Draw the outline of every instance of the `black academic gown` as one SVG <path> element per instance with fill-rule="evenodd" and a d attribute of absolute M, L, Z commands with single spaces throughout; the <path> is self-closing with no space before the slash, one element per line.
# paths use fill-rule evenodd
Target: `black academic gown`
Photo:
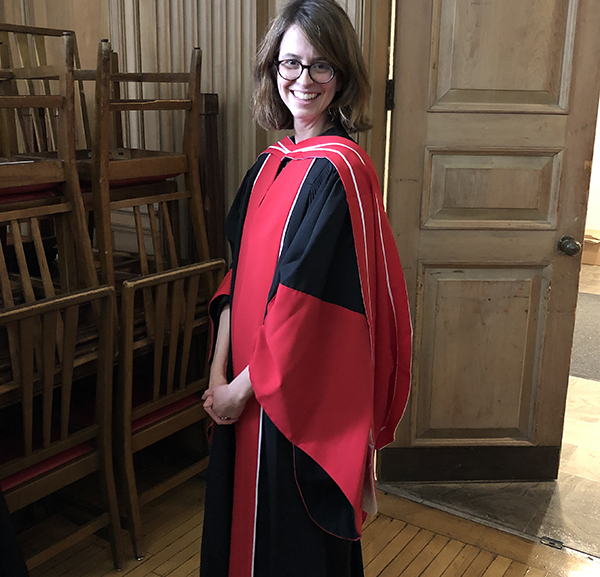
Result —
<path fill-rule="evenodd" d="M 344 133 L 335 129 L 306 144 L 315 152 L 306 158 L 288 157 L 271 147 L 248 172 L 227 218 L 226 230 L 232 249 L 232 268 L 211 304 L 211 317 L 216 325 L 224 302 L 232 304 L 229 379 L 249 365 L 255 395 L 247 404 L 240 420 L 234 426 L 215 426 L 207 489 L 201 563 L 202 577 L 362 577 L 363 573 L 360 541 L 363 485 L 369 474 L 369 426 L 386 424 L 392 434 L 406 401 L 407 389 L 390 399 L 395 411 L 388 412 L 387 389 L 378 398 L 373 389 L 373 321 L 368 320 L 364 302 L 369 302 L 369 317 L 381 298 L 377 288 L 389 285 L 389 275 L 380 285 L 372 284 L 375 259 L 367 271 L 357 255 L 368 245 L 368 257 L 374 257 L 372 227 L 385 218 L 371 189 L 375 173 Z M 404 283 L 391 230 L 385 230 L 388 253 L 392 258 L 392 284 L 400 299 L 403 317 L 402 388 L 407 384 L 410 338 Z M 331 145 L 351 160 L 356 177 L 364 186 L 349 206 L 348 179 L 334 158 L 325 158 L 317 148 L 328 145 L 330 135 Z M 373 421 L 373 407 L 385 407 Z M 361 282 L 370 295 L 366 301 Z"/>
<path fill-rule="evenodd" d="M 351 505 L 325 471 L 281 434 L 265 414 L 262 423 L 260 473 L 258 485 L 258 500 L 254 571 L 254 577 L 361 577 L 363 573 L 361 550 Z M 334 167 L 325 159 L 318 159 L 313 167 L 296 203 L 286 238 L 284 252 L 297 251 L 308 242 L 306 234 L 315 227 L 319 215 L 339 224 L 332 227 L 322 243 L 330 246 L 335 253 L 327 258 L 324 267 L 332 260 L 338 267 L 330 277 L 328 291 L 353 309 L 363 312 L 363 308 L 349 214 L 344 189 Z M 215 426 L 208 477 L 202 549 L 201 572 L 202 577 L 229 577 L 230 548 L 236 439 L 233 426 Z M 252 188 L 264 160 L 262 155 L 248 172 L 232 206 L 226 222 L 226 230 L 233 252 L 231 293 L 233 294 L 244 221 Z M 335 530 L 337 534 L 327 533 L 311 519 L 299 490 L 294 472 L 294 460 L 301 470 L 307 490 L 321 509 L 321 522 Z M 222 305 L 231 299 L 225 298 L 213 303 L 212 312 L 217 323 Z M 273 292 L 278 283 L 273 280 Z"/>

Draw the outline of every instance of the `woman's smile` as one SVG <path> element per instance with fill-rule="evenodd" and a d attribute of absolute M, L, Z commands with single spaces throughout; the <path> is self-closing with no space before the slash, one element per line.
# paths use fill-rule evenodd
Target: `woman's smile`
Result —
<path fill-rule="evenodd" d="M 290 92 L 298 99 L 306 101 L 312 100 L 318 97 L 320 95 L 317 93 L 311 93 L 296 91 L 291 90 Z"/>

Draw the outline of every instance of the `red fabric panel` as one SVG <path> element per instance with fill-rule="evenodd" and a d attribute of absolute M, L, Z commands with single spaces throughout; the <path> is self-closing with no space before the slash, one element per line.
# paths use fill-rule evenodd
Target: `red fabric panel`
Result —
<path fill-rule="evenodd" d="M 41 475 L 51 471 L 83 455 L 93 451 L 93 446 L 86 444 L 81 444 L 67 451 L 65 451 L 28 468 L 13 474 L 5 478 L 0 481 L 0 488 L 5 492 L 15 487 L 25 483 Z"/>
<path fill-rule="evenodd" d="M 222 296 L 229 295 L 231 290 L 232 270 L 230 269 L 224 277 L 220 285 L 209 303 L 209 312 L 212 309 L 215 299 Z M 210 353 L 209 362 L 212 362 L 212 357 L 214 353 L 216 336 L 215 331 L 216 326 L 218 326 L 218 319 L 211 317 L 211 322 L 210 345 L 209 349 Z M 216 313 L 210 313 L 212 314 L 216 317 Z"/>
<path fill-rule="evenodd" d="M 235 423 L 235 437 L 236 453 L 234 487 L 234 505 L 232 515 L 231 551 L 229 573 L 230 577 L 244 576 L 249 575 L 248 568 L 252 567 L 254 539 L 254 522 L 256 510 L 256 495 L 260 438 L 261 408 L 253 396 L 248 401 L 239 421 Z"/>
<path fill-rule="evenodd" d="M 263 323 L 267 306 L 269 292 L 279 255 L 280 243 L 288 215 L 298 192 L 312 161 L 290 163 L 282 174 L 273 182 L 280 163 L 272 154 L 267 160 L 255 184 L 255 192 L 251 196 L 245 220 L 236 274 L 236 289 L 233 296 L 231 324 L 233 367 L 235 377 L 248 366 L 255 346 L 257 332 Z M 261 217 L 265 213 L 269 214 L 269 218 Z"/>
<path fill-rule="evenodd" d="M 296 145 L 287 137 L 267 150 L 274 155 L 283 155 L 296 160 L 319 157 L 326 157 L 335 165 L 345 188 L 350 212 L 364 303 L 370 331 L 370 343 L 374 364 L 373 434 L 376 448 L 381 448 L 393 440 L 395 429 L 404 412 L 409 395 L 412 333 L 405 283 L 394 236 L 386 216 L 376 173 L 370 158 L 359 146 L 345 138 L 335 137 L 316 137 Z"/>
<path fill-rule="evenodd" d="M 132 431 L 134 432 L 172 415 L 190 406 L 202 403 L 202 396 L 199 392 L 188 396 L 163 408 L 148 414 L 132 422 Z"/>
<path fill-rule="evenodd" d="M 211 302 L 217 297 L 230 294 L 231 281 L 232 277 L 232 272 L 233 271 L 229 270 L 223 279 L 221 283 L 216 292 L 211 300 Z"/>
<path fill-rule="evenodd" d="M 270 303 L 264 325 L 260 328 L 253 357 L 250 363 L 251 379 L 257 400 L 280 431 L 295 445 L 299 447 L 323 467 L 338 485 L 355 508 L 358 528 L 362 524 L 361 503 L 368 441 L 371 422 L 369 409 L 373 401 L 373 381 L 368 328 L 365 316 L 340 306 L 325 302 L 303 293 L 280 285 L 274 300 Z M 339 451 L 342 446 L 348 450 Z"/>

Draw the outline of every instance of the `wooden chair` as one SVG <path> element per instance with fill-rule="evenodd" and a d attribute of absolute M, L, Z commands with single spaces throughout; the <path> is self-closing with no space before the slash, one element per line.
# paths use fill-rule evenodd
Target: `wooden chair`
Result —
<path fill-rule="evenodd" d="M 134 467 L 134 454 L 183 429 L 205 417 L 201 396 L 208 383 L 205 368 L 208 345 L 208 318 L 197 306 L 199 288 L 204 284 L 203 277 L 212 276 L 211 284 L 217 284 L 224 273 L 225 263 L 220 259 L 191 265 L 125 282 L 122 289 L 121 317 L 115 448 L 126 504 L 128 521 L 135 554 L 140 559 L 144 554 L 142 531 L 139 507 L 202 471 L 207 466 L 207 457 L 192 462 L 181 470 L 145 489 Z M 145 298 L 153 305 L 145 307 L 152 312 L 152 329 L 141 334 L 135 331 L 136 302 Z"/>
<path fill-rule="evenodd" d="M 118 73 L 113 70 L 115 59 L 109 41 L 102 41 L 99 46 L 96 86 L 96 109 L 91 160 L 81 159 L 79 165 L 80 177 L 91 182 L 95 225 L 102 281 L 115 285 L 128 275 L 144 275 L 178 267 L 185 262 L 209 259 L 209 253 L 199 173 L 199 150 L 200 118 L 204 104 L 210 103 L 212 99 L 203 99 L 200 89 L 201 54 L 199 49 L 193 50 L 190 74 L 142 73 Z M 184 132 L 182 152 L 169 152 L 139 148 L 111 148 L 111 142 L 122 142 L 122 138 L 114 138 L 114 132 L 122 127 L 121 114 L 133 111 L 170 111 L 185 110 Z M 122 83 L 149 83 L 184 82 L 187 87 L 187 99 L 123 99 L 117 87 Z M 120 252 L 113 241 L 114 225 L 110 212 L 119 209 L 131 210 L 135 227 L 136 243 L 120 262 L 113 254 Z M 180 216 L 187 213 L 192 226 L 188 234 L 194 241 L 195 258 L 191 258 L 180 225 Z M 184 174 L 185 184 L 183 190 L 179 190 L 173 177 Z"/>
<path fill-rule="evenodd" d="M 73 65 L 75 47 L 73 34 L 67 33 L 62 36 L 62 60 L 61 65 L 3 69 L 4 77 L 0 77 L 0 107 L 7 127 L 13 119 L 14 137 L 6 140 L 5 158 L 0 159 L 0 229 L 4 230 L 0 237 L 0 283 L 4 307 L 14 306 L 13 290 L 8 290 L 12 280 L 17 283 L 22 299 L 29 303 L 36 300 L 33 276 L 40 278 L 38 294 L 43 298 L 54 296 L 56 283 L 63 292 L 98 285 L 86 224 L 85 212 L 75 165 L 75 144 L 73 135 L 75 130 Z M 53 111 L 46 118 L 46 125 L 37 127 L 42 134 L 53 124 L 57 150 L 54 158 L 37 158 L 17 153 L 27 153 L 30 136 L 20 113 L 27 110 L 36 118 L 38 109 Z M 60 80 L 48 84 L 50 93 L 38 94 L 20 93 L 19 87 L 35 81 L 45 82 L 48 78 Z M 51 273 L 54 254 L 47 247 L 52 241 L 59 258 L 60 282 L 56 282 Z M 7 269 L 7 259 L 16 262 L 12 271 Z M 35 137 L 32 144 L 39 144 L 43 139 Z M 23 245 L 25 240 L 30 241 L 29 249 Z M 36 269 L 36 274 L 32 274 L 32 267 Z"/>
<path fill-rule="evenodd" d="M 21 70 L 44 69 L 54 62 L 61 62 L 61 38 L 66 34 L 72 36 L 73 67 L 78 73 L 81 67 L 75 33 L 69 30 L 15 25 L 0 22 L 0 79 L 3 73 L 16 68 Z M 56 151 L 58 147 L 58 121 L 55 110 L 39 107 L 35 109 L 21 109 L 17 111 L 17 119 L 25 138 L 18 142 L 14 116 L 0 123 L 4 129 L 0 138 L 3 149 L 11 151 L 6 156 L 20 152 L 35 153 Z M 75 127 L 76 149 L 91 149 L 91 132 L 84 90 L 83 77 L 75 79 L 74 102 L 77 123 Z M 28 77 L 21 87 L 20 94 L 39 95 L 49 95 L 53 93 L 51 85 L 53 79 L 48 74 L 43 78 L 35 79 Z M 13 86 L 5 84 L 4 88 L 10 93 L 17 94 Z M 4 113 L 0 110 L 0 120 Z M 3 87 L 0 83 L 0 94 Z"/>
<path fill-rule="evenodd" d="M 75 148 L 72 136 L 74 123 L 74 89 L 73 66 L 74 40 L 72 33 L 61 36 L 62 60 L 60 65 L 52 66 L 5 69 L 0 82 L 0 108 L 4 113 L 4 119 L 19 119 L 19 112 L 25 110 L 52 110 L 56 123 L 56 138 L 58 149 L 55 158 L 30 158 L 20 155 L 0 159 L 0 309 L 9 309 L 22 303 L 32 304 L 38 300 L 98 285 L 97 277 L 87 230 L 84 207 L 74 162 Z M 53 82 L 50 94 L 20 94 L 18 84 L 50 78 L 60 79 Z M 8 345 L 0 350 L 0 373 L 10 362 L 14 364 L 19 346 L 9 331 Z M 19 121 L 14 123 L 16 142 L 22 144 L 27 141 L 24 124 Z"/>
<path fill-rule="evenodd" d="M 0 421 L 0 485 L 10 511 L 14 512 L 40 500 L 96 472 L 103 500 L 99 515 L 85 521 L 63 521 L 57 525 L 61 533 L 67 527 L 73 530 L 39 551 L 39 542 L 28 556 L 28 566 L 32 568 L 104 527 L 108 527 L 115 566 L 123 567 L 123 550 L 113 470 L 111 443 L 112 374 L 113 370 L 113 326 L 111 322 L 97 323 L 97 334 L 92 346 L 77 338 L 83 325 L 88 326 L 90 316 L 95 317 L 94 306 L 101 318 L 111 318 L 115 300 L 113 287 L 100 287 L 17 307 L 0 312 L 0 342 L 5 342 L 11 332 L 18 343 L 9 371 L 3 372 L 0 387 L 0 404 L 4 404 Z M 89 420 L 78 414 L 77 405 L 82 392 L 96 400 Z M 84 381 L 75 379 L 87 364 L 92 364 L 97 378 Z M 42 534 L 53 533 L 47 527 Z"/>

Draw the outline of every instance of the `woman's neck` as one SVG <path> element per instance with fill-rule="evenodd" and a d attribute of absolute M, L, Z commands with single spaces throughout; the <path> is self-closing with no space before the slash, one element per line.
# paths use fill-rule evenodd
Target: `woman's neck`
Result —
<path fill-rule="evenodd" d="M 322 119 L 318 122 L 306 125 L 298 122 L 294 122 L 294 140 L 296 144 L 304 140 L 318 136 L 332 127 L 333 123 L 327 117 Z"/>

